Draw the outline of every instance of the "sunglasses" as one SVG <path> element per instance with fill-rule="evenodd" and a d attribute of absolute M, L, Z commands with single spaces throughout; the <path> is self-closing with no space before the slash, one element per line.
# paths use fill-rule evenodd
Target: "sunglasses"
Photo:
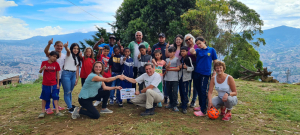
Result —
<path fill-rule="evenodd" d="M 190 38 L 185 40 L 186 42 L 192 39 Z"/>

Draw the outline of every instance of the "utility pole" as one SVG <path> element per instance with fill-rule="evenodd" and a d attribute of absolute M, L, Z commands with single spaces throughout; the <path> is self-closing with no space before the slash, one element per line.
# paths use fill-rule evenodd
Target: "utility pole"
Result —
<path fill-rule="evenodd" d="M 287 84 L 289 79 L 290 73 L 290 69 L 289 69 L 285 72 L 286 76 L 286 80 L 287 78 L 286 82 Z"/>

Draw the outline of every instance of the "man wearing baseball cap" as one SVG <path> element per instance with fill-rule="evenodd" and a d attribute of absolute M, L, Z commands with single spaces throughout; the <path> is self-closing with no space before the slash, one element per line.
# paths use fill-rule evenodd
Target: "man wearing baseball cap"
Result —
<path fill-rule="evenodd" d="M 154 53 L 155 50 L 161 50 L 162 54 L 162 56 L 163 60 L 167 60 L 166 59 L 165 51 L 167 43 L 165 43 L 165 38 L 166 40 L 165 35 L 164 33 L 160 33 L 158 36 L 158 38 L 159 42 L 155 44 L 152 48 L 152 57 L 155 57 L 153 53 Z"/>
<path fill-rule="evenodd" d="M 102 36 L 99 41 L 95 44 L 93 49 L 96 50 L 97 48 L 97 50 L 101 49 L 106 45 L 108 45 L 110 48 L 109 54 L 106 56 L 110 57 L 112 57 L 110 56 L 114 53 L 113 50 L 114 46 L 117 46 L 115 45 L 116 41 L 116 37 L 114 35 L 110 35 L 109 38 L 109 44 L 104 43 L 104 39 Z M 119 46 L 121 50 L 121 53 L 123 49 L 121 48 L 123 48 L 120 43 L 120 39 L 117 43 L 118 47 Z M 103 44 L 100 44 L 101 43 Z"/>

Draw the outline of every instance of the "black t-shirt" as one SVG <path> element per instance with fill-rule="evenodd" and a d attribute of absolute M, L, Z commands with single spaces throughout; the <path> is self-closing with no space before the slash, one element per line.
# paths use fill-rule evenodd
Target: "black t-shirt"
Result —
<path fill-rule="evenodd" d="M 123 55 L 118 54 L 120 55 L 115 55 L 109 59 L 109 65 L 111 66 L 112 72 L 122 73 L 120 72 L 122 72 L 122 68 L 120 63 L 121 57 Z"/>

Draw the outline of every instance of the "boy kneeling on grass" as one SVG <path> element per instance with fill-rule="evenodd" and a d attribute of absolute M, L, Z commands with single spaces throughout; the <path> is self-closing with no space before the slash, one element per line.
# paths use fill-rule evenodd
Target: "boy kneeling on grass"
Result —
<path fill-rule="evenodd" d="M 51 51 L 49 55 L 49 60 L 47 61 L 43 61 L 41 65 L 41 70 L 40 68 L 39 73 L 43 73 L 42 92 L 40 98 L 41 100 L 42 98 L 42 113 L 37 117 L 42 118 L 46 117 L 45 116 L 45 109 L 46 101 L 48 101 L 52 98 L 56 107 L 57 105 L 58 107 L 58 102 L 59 98 L 58 93 L 59 95 L 59 80 L 60 74 L 59 76 L 60 67 L 58 63 L 56 61 L 59 57 L 59 53 L 55 51 Z M 56 116 L 63 116 L 65 115 L 59 112 L 59 109 L 57 106 L 56 110 Z"/>

